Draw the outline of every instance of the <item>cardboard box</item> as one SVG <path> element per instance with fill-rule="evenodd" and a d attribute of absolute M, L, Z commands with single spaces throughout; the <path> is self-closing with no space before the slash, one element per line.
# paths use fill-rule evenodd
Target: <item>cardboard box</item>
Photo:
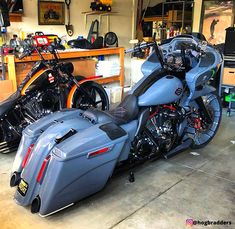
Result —
<path fill-rule="evenodd" d="M 235 68 L 229 68 L 225 67 L 224 70 L 222 84 L 227 85 L 235 86 Z"/>
<path fill-rule="evenodd" d="M 0 102 L 6 99 L 14 92 L 13 89 L 13 85 L 11 80 L 0 80 Z"/>
<path fill-rule="evenodd" d="M 91 76 L 95 76 L 95 71 L 96 61 L 92 59 L 85 59 L 83 60 L 73 60 L 72 62 L 74 66 L 74 70 L 73 75 L 78 75 L 87 77 Z"/>

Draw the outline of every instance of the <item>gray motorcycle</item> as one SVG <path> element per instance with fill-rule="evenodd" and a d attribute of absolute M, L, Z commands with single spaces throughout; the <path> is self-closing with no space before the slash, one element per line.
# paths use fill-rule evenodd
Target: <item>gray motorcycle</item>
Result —
<path fill-rule="evenodd" d="M 179 36 L 170 40 L 159 47 L 156 43 L 145 43 L 125 52 L 138 52 L 143 49 L 151 47 L 152 52 L 142 67 L 144 77 L 138 82 L 124 99 L 113 111 L 102 111 L 95 109 L 90 109 L 85 111 L 74 109 L 60 111 L 43 118 L 30 125 L 24 130 L 20 145 L 14 162 L 10 184 L 12 186 L 18 186 L 14 198 L 19 205 L 26 206 L 31 205 L 31 212 L 46 216 L 68 207 L 80 200 L 101 190 L 116 169 L 125 164 L 132 165 L 136 163 L 161 157 L 168 158 L 189 147 L 198 148 L 206 146 L 214 137 L 219 127 L 222 115 L 220 102 L 216 94 L 216 90 L 210 83 L 213 78 L 217 77 L 222 60 L 220 53 L 211 46 L 190 36 Z"/>

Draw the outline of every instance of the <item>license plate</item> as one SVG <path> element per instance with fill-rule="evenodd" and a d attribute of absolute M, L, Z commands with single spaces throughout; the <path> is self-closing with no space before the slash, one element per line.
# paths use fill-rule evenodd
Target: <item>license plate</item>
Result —
<path fill-rule="evenodd" d="M 28 183 L 22 179 L 21 180 L 18 186 L 18 192 L 23 196 L 25 196 L 27 192 L 28 188 Z"/>

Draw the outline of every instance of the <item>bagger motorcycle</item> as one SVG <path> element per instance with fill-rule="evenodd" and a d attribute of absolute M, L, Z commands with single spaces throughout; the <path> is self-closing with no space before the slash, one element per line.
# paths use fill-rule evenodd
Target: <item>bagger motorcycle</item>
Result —
<path fill-rule="evenodd" d="M 146 43 L 126 52 L 135 52 L 148 47 L 152 47 L 152 52 L 142 67 L 144 77 L 138 82 L 124 99 L 113 111 L 101 111 L 96 109 L 64 111 L 47 116 L 29 126 L 24 130 L 23 135 L 14 163 L 10 182 L 10 186 L 18 186 L 14 198 L 19 205 L 26 206 L 31 205 L 31 212 L 46 216 L 71 205 L 84 198 L 101 190 L 112 175 L 115 168 L 126 164 L 133 164 L 150 159 L 154 159 L 160 156 L 167 158 L 189 147 L 197 148 L 204 147 L 213 139 L 219 127 L 222 115 L 220 102 L 215 93 L 215 88 L 209 85 L 210 79 L 216 75 L 223 59 L 218 51 L 190 36 L 180 36 L 174 38 L 168 43 L 158 47 L 156 43 Z"/>
<path fill-rule="evenodd" d="M 26 126 L 46 115 L 64 108 L 75 108 L 86 109 L 92 106 L 104 110 L 109 109 L 109 103 L 107 95 L 104 89 L 99 84 L 92 81 L 92 77 L 88 78 L 85 78 L 81 76 L 73 76 L 73 72 L 74 68 L 72 62 L 59 62 L 57 51 L 59 49 L 64 49 L 64 47 L 55 41 L 52 45 L 48 46 L 46 51 L 49 51 L 55 58 L 51 60 L 45 60 L 41 52 L 43 47 L 39 48 L 28 41 L 25 44 L 25 48 L 23 53 L 20 57 L 21 60 L 26 56 L 28 56 L 35 52 L 40 56 L 41 60 L 35 63 L 33 67 L 21 84 L 18 88 L 17 92 L 12 95 L 6 100 L 0 103 L 0 153 L 8 153 L 16 150 L 18 146 L 21 137 L 22 131 Z"/>

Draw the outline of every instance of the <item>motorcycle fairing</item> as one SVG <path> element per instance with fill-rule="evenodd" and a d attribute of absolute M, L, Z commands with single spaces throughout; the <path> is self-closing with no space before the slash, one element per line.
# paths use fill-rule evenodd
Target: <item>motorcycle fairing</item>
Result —
<path fill-rule="evenodd" d="M 188 106 L 191 100 L 192 100 L 203 95 L 199 92 L 201 91 L 196 89 L 199 85 L 204 87 L 205 85 L 209 80 L 215 74 L 215 70 L 218 69 L 218 62 L 220 66 L 221 62 L 222 64 L 222 59 L 220 53 L 214 51 L 213 47 L 208 46 L 207 48 L 206 55 L 205 57 L 201 58 L 199 62 L 196 67 L 195 67 L 186 73 L 186 81 L 188 86 L 190 90 L 190 94 L 185 102 L 184 106 Z"/>

